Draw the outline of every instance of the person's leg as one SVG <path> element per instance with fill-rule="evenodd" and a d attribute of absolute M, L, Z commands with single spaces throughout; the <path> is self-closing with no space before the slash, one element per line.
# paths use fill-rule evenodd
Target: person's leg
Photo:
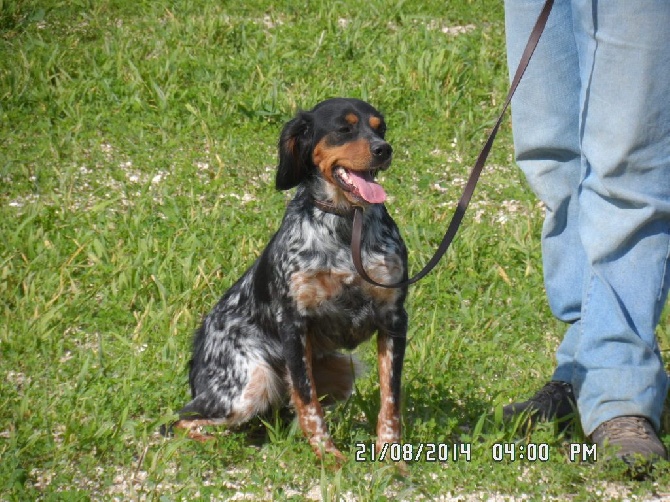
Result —
<path fill-rule="evenodd" d="M 542 234 L 542 250 L 545 285 L 550 306 L 556 318 L 572 324 L 557 352 L 557 367 L 551 380 L 567 382 L 572 380 L 574 354 L 578 341 L 581 311 L 583 275 L 585 256 L 580 240 L 578 221 L 579 210 L 578 191 L 583 176 L 579 133 L 581 80 L 577 48 L 573 33 L 572 8 L 569 0 L 557 0 L 534 55 L 512 102 L 512 120 L 516 160 L 533 190 L 545 205 L 546 211 Z M 506 0 L 505 6 L 507 48 L 510 74 L 514 73 L 530 32 L 545 0 Z"/>
<path fill-rule="evenodd" d="M 604 422 L 616 417 L 639 416 L 647 418 L 658 431 L 663 403 L 667 394 L 668 382 L 654 332 L 670 285 L 670 109 L 670 4 L 666 0 L 614 1 L 574 0 L 574 29 L 580 61 L 582 86 L 581 145 L 584 177 L 579 194 L 579 235 L 587 262 L 578 340 L 574 354 L 573 384 L 584 431 L 588 435 Z"/>
<path fill-rule="evenodd" d="M 573 11 L 568 0 L 556 0 L 555 10 L 512 106 L 516 156 L 533 189 L 548 207 L 542 237 L 546 289 L 552 311 L 560 319 L 571 324 L 557 354 L 557 367 L 552 381 L 527 402 L 506 406 L 503 410 L 511 415 L 528 409 L 541 411 L 541 419 L 564 413 L 571 403 L 572 387 L 559 382 L 573 382 L 581 396 L 579 408 L 584 414 L 584 429 L 597 441 L 616 439 L 624 451 L 664 456 L 663 446 L 644 423 L 616 417 L 626 414 L 645 416 L 657 427 L 668 384 L 653 333 L 668 290 L 668 203 L 669 99 L 667 101 L 670 63 L 663 48 L 668 46 L 668 7 L 663 2 L 636 7 L 626 2 L 606 5 L 608 12 L 598 12 L 598 2 L 579 1 Z M 509 65 L 513 72 L 542 1 L 506 0 L 506 17 Z M 645 270 L 637 276 L 638 263 Z M 587 320 L 586 328 L 582 323 L 582 312 Z M 584 216 L 582 203 L 590 210 Z M 616 387 L 615 396 L 606 389 Z"/>

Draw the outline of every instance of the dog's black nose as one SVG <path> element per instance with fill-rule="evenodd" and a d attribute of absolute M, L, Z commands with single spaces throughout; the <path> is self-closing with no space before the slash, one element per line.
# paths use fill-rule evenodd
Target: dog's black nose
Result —
<path fill-rule="evenodd" d="M 393 151 L 391 145 L 386 142 L 379 142 L 371 145 L 371 152 L 373 156 L 379 160 L 385 160 L 391 157 Z"/>

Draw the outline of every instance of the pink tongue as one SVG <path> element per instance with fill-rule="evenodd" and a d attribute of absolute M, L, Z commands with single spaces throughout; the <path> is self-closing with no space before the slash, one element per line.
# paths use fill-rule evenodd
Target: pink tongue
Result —
<path fill-rule="evenodd" d="M 383 188 L 378 184 L 371 180 L 366 179 L 355 171 L 348 171 L 352 184 L 356 187 L 361 198 L 362 198 L 369 203 L 383 203 L 386 199 L 386 194 Z"/>

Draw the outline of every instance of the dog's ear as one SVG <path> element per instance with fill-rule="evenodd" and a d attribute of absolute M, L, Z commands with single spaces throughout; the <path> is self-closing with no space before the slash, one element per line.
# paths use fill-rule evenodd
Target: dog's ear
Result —
<path fill-rule="evenodd" d="M 310 153 L 313 133 L 311 114 L 301 111 L 297 116 L 285 125 L 280 136 L 278 148 L 279 154 L 279 161 L 276 176 L 276 189 L 285 190 L 295 187 L 308 176 L 313 166 Z"/>

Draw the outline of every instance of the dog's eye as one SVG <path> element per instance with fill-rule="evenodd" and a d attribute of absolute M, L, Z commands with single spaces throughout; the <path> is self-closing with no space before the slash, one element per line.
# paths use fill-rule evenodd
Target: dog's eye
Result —
<path fill-rule="evenodd" d="M 338 128 L 338 133 L 343 134 L 348 134 L 352 132 L 352 126 L 350 125 L 345 125 Z"/>

